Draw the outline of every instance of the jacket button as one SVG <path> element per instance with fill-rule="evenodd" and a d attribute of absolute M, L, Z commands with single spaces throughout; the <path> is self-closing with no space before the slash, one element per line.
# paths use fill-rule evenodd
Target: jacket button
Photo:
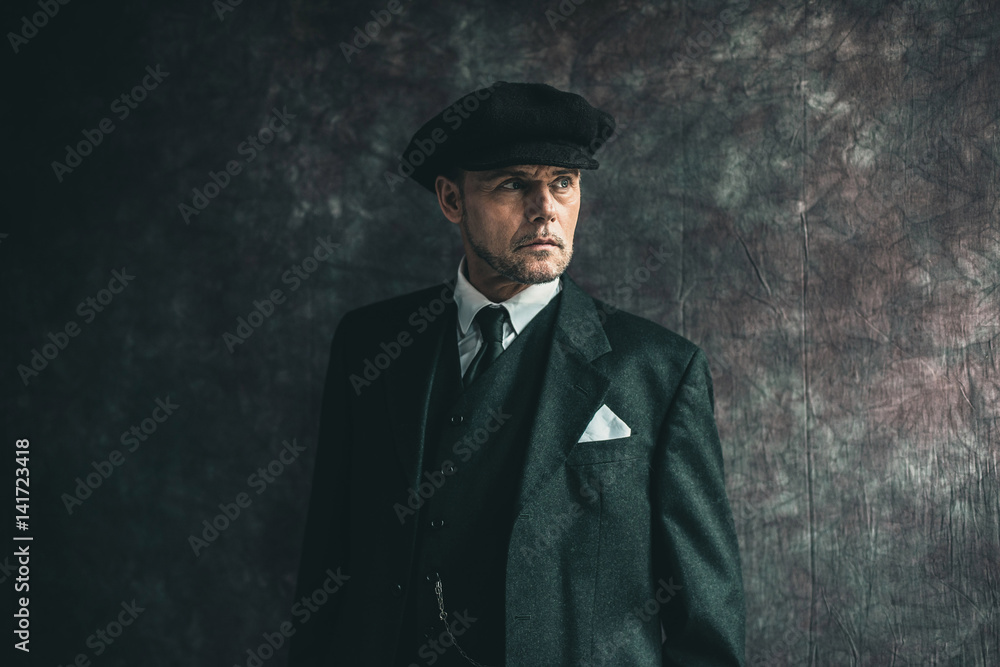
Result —
<path fill-rule="evenodd" d="M 397 583 L 392 586 L 391 592 L 394 597 L 400 597 L 402 593 L 403 588 L 401 584 Z"/>
<path fill-rule="evenodd" d="M 456 470 L 455 465 L 451 461 L 447 461 L 442 464 L 441 470 L 442 474 L 447 475 L 452 475 Z"/>
<path fill-rule="evenodd" d="M 434 529 L 438 529 L 443 527 L 445 523 L 443 519 L 436 519 L 430 521 L 430 527 Z"/>
<path fill-rule="evenodd" d="M 450 423 L 454 426 L 464 423 L 464 416 L 460 415 L 455 415 L 450 418 Z"/>

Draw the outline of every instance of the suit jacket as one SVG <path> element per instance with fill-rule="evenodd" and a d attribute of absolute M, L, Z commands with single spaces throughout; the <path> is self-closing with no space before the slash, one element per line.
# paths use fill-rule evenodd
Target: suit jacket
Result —
<path fill-rule="evenodd" d="M 738 544 L 725 487 L 722 455 L 714 418 L 714 397 L 707 359 L 696 345 L 663 327 L 592 298 L 564 274 L 564 288 L 521 477 L 510 481 L 519 488 L 506 565 L 506 652 L 508 665 L 608 665 L 735 666 L 744 664 L 744 603 Z M 353 310 L 343 317 L 332 342 L 296 601 L 310 595 L 316 610 L 300 622 L 292 639 L 291 665 L 390 665 L 405 599 L 418 521 L 401 521 L 394 507 L 423 482 L 422 458 L 432 362 L 445 337 L 457 335 L 441 314 L 453 304 L 448 283 Z M 632 429 L 628 437 L 579 442 L 601 406 L 607 406 Z"/>

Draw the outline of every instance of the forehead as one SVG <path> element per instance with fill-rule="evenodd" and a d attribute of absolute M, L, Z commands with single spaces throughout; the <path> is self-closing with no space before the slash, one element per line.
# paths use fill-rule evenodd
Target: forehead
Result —
<path fill-rule="evenodd" d="M 579 176 L 579 169 L 548 165 L 515 165 L 496 169 L 481 171 L 467 171 L 468 176 L 484 181 L 502 178 L 518 177 L 531 180 L 532 179 L 542 180 L 562 175 L 568 175 Z"/>

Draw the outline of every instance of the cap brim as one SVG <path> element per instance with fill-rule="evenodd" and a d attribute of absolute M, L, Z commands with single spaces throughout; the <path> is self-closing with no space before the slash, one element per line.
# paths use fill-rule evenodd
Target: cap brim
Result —
<path fill-rule="evenodd" d="M 525 142 L 487 148 L 478 151 L 474 158 L 461 161 L 460 166 L 467 171 L 481 171 L 522 164 L 527 165 L 544 165 L 583 169 L 597 169 L 599 165 L 598 161 L 587 155 L 578 146 L 549 142 Z"/>

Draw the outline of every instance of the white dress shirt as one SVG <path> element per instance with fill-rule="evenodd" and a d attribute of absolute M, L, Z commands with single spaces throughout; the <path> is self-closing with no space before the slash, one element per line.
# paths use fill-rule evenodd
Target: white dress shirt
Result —
<path fill-rule="evenodd" d="M 457 331 L 461 370 L 463 376 L 482 344 L 483 338 L 478 324 L 472 321 L 481 308 L 499 305 L 492 302 L 475 288 L 464 275 L 465 261 L 464 255 L 458 267 L 458 274 L 454 296 L 458 310 Z M 557 278 L 549 282 L 531 285 L 506 301 L 502 302 L 502 306 L 506 309 L 509 317 L 504 319 L 502 345 L 505 350 L 528 324 L 552 299 L 562 289 L 561 280 Z"/>

